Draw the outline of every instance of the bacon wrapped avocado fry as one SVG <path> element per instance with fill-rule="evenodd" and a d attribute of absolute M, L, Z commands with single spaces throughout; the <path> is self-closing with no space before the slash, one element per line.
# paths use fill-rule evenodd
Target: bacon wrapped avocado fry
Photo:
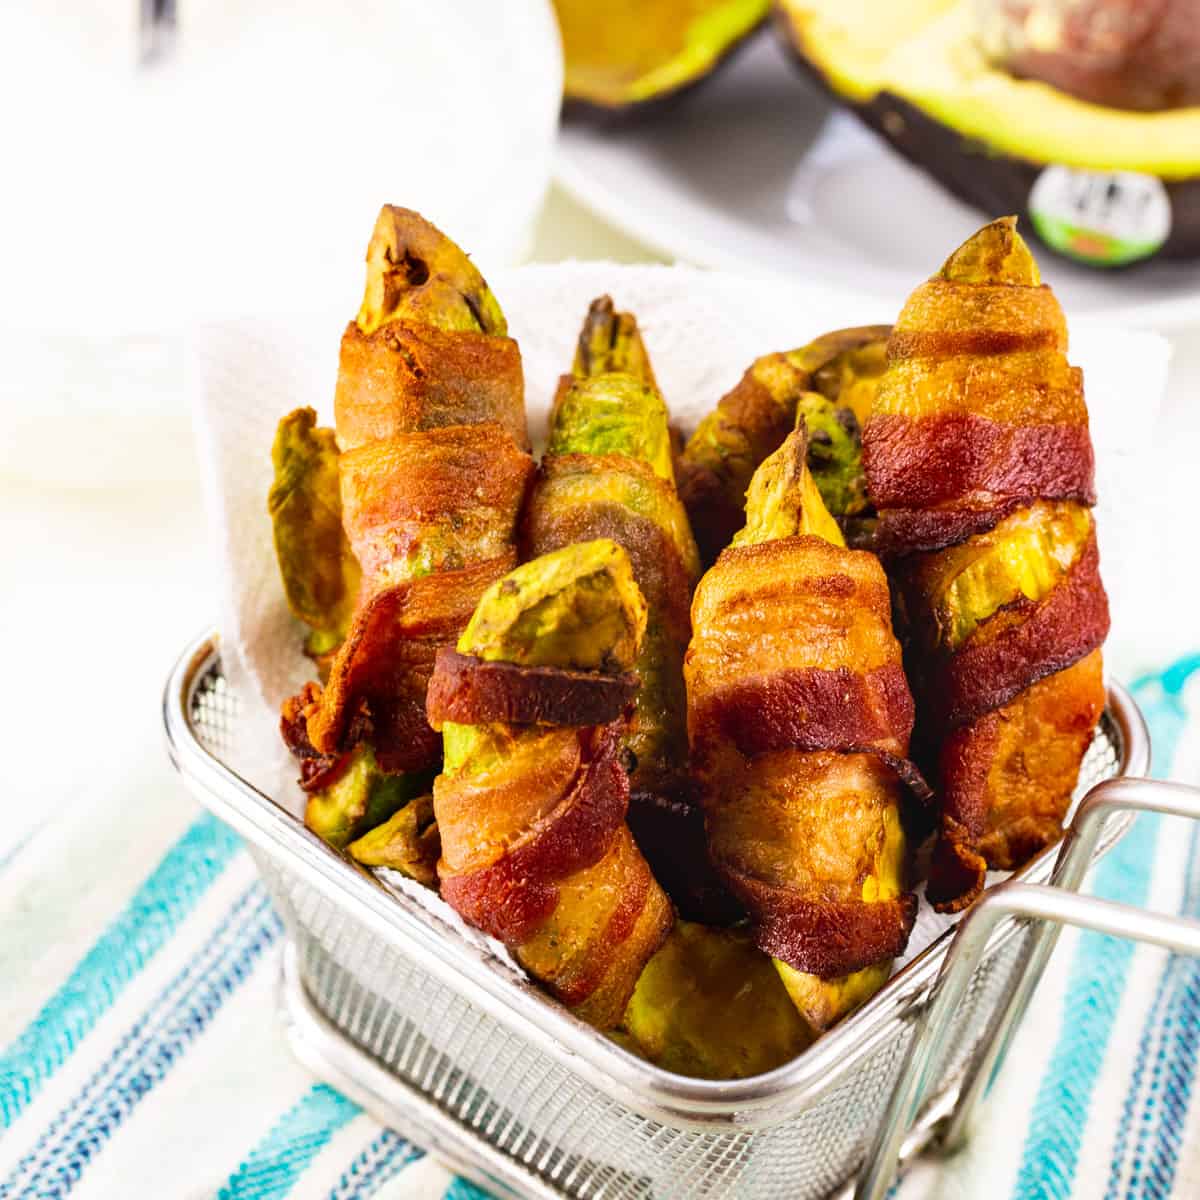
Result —
<path fill-rule="evenodd" d="M 745 526 L 700 582 L 692 608 L 693 634 L 685 665 L 692 767 L 701 789 L 711 854 L 719 872 L 751 914 L 756 944 L 772 957 L 795 1006 L 814 1033 L 821 1032 L 880 987 L 907 942 L 916 911 L 916 899 L 904 890 L 905 839 L 900 820 L 901 777 L 917 781 L 906 757 L 914 711 L 892 630 L 888 583 L 875 556 L 847 548 L 811 477 L 802 428 L 761 464 L 749 487 Z"/>
<path fill-rule="evenodd" d="M 389 844 L 388 863 L 403 870 L 415 854 L 428 877 L 431 835 L 426 824 L 400 817 L 389 832 L 399 837 L 411 825 L 414 842 L 398 850 L 393 840 L 364 845 L 357 840 L 390 813 L 379 797 L 392 797 L 392 810 L 426 791 L 442 747 L 425 717 L 425 695 L 437 648 L 455 643 L 485 588 L 516 565 L 517 520 L 533 472 L 525 423 L 521 361 L 496 301 L 479 272 L 457 246 L 416 213 L 387 205 L 380 213 L 367 253 L 367 281 L 362 307 L 343 335 L 335 404 L 342 525 L 363 577 L 358 603 L 324 688 L 312 683 L 283 706 L 283 737 L 302 761 L 302 783 L 310 793 L 307 819 L 318 833 L 375 861 Z"/>
<path fill-rule="evenodd" d="M 701 815 L 690 794 L 682 662 L 690 635 L 689 602 L 699 574 L 699 561 L 686 514 L 675 492 L 668 414 L 633 314 L 617 312 L 608 296 L 593 301 L 579 336 L 572 373 L 562 376 L 552 411 L 547 447 L 524 519 L 522 540 L 525 556 L 536 556 L 576 542 L 607 536 L 625 549 L 647 606 L 647 626 L 634 668 L 640 680 L 634 711 L 621 741 L 631 764 L 632 799 L 628 821 L 655 874 L 686 916 L 713 921 L 736 917 L 737 907 L 712 874 L 705 848 Z"/>
<path fill-rule="evenodd" d="M 1094 501 L 1093 456 L 1080 371 L 1068 364 L 1065 317 L 1010 217 L 986 225 L 952 255 L 940 272 L 910 296 L 889 342 L 889 364 L 864 433 L 864 459 L 871 494 L 878 511 L 878 544 L 886 552 L 909 647 L 910 672 L 919 701 L 919 733 L 939 767 L 941 801 L 939 841 L 932 862 L 928 896 L 940 910 L 957 911 L 979 895 L 988 868 L 1016 868 L 1058 838 L 1078 772 L 1105 702 L 1100 650 L 1109 622 L 1090 507 Z"/>
<path fill-rule="evenodd" d="M 625 822 L 630 786 L 620 758 L 620 721 L 638 685 L 633 670 L 645 630 L 646 610 L 626 552 L 608 539 L 569 545 L 516 568 L 485 591 L 456 648 L 440 650 L 428 697 L 429 720 L 444 733 L 445 759 L 432 795 L 443 848 L 438 870 L 443 898 L 469 923 L 504 942 L 527 971 L 581 1018 L 604 1030 L 618 1024 L 644 965 L 662 944 L 673 922 L 672 905 L 653 877 Z"/>

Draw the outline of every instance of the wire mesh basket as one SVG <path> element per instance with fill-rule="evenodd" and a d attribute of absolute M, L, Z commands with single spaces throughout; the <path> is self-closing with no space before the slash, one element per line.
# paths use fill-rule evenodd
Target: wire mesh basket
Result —
<path fill-rule="evenodd" d="M 685 1079 L 640 1060 L 568 1014 L 494 956 L 406 896 L 398 895 L 316 838 L 290 812 L 234 773 L 224 761 L 239 718 L 236 698 L 226 686 L 214 640 L 204 636 L 184 651 L 167 684 L 164 716 L 170 754 L 194 795 L 243 834 L 288 932 L 282 1004 L 294 1049 L 311 1068 L 498 1196 L 630 1200 L 742 1197 L 821 1200 L 852 1184 L 880 1127 L 953 939 L 951 930 L 898 972 L 876 996 L 789 1064 L 747 1080 L 720 1082 Z M 900 1157 L 918 1154 L 933 1138 L 1021 989 L 1043 968 L 1047 947 L 1037 927 L 1011 918 L 997 922 L 929 1061 L 921 1111 L 906 1122 Z M 1101 780 L 1148 771 L 1149 745 L 1144 724 L 1129 696 L 1116 685 L 1081 772 L 1079 795 Z M 1018 874 L 1023 881 L 1049 882 L 1056 868 L 1048 850 Z M 1123 812 L 1107 824 L 1094 850 L 1101 855 L 1124 833 L 1133 817 Z"/>

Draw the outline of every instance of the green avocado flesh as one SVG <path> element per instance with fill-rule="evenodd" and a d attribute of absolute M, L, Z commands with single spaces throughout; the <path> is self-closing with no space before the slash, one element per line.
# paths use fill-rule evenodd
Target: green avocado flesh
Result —
<path fill-rule="evenodd" d="M 565 97 L 606 109 L 621 109 L 665 96 L 705 77 L 764 20 L 770 8 L 770 0 L 610 0 L 602 5 L 589 0 L 554 0 L 565 50 Z"/>
<path fill-rule="evenodd" d="M 627 552 L 610 540 L 598 539 L 566 546 L 523 564 L 486 589 L 457 644 L 457 651 L 489 661 L 617 673 L 631 669 L 646 631 L 646 604 L 635 581 Z M 443 727 L 444 774 L 456 773 L 470 764 L 471 774 L 481 773 L 511 753 L 515 744 L 539 737 L 536 727 L 519 728 L 502 725 L 464 725 L 446 721 Z"/>
<path fill-rule="evenodd" d="M 990 61 L 982 48 L 974 0 L 918 0 L 900 5 L 887 0 L 781 0 L 781 13 L 795 49 L 844 100 L 864 107 L 883 94 L 898 97 L 993 154 L 1087 169 L 1143 172 L 1168 180 L 1182 180 L 1200 174 L 1200 105 L 1157 112 L 1138 112 L 1085 102 L 1038 80 L 1017 78 Z"/>

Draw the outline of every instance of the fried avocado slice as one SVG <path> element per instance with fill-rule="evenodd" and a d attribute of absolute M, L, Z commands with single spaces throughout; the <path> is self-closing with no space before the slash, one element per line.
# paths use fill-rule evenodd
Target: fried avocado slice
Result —
<path fill-rule="evenodd" d="M 659 390 L 634 316 L 616 312 L 612 300 L 606 296 L 592 302 L 579 338 L 571 377 L 565 377 L 557 395 L 551 416 L 547 455 L 585 454 L 594 455 L 616 454 L 647 463 L 658 476 L 674 484 L 674 472 L 667 409 Z"/>
<path fill-rule="evenodd" d="M 379 214 L 367 251 L 367 279 L 363 300 L 355 322 L 366 335 L 393 321 L 404 320 L 446 331 L 477 332 L 506 337 L 507 327 L 503 312 L 480 272 L 462 249 L 412 210 L 386 204 Z"/>
<path fill-rule="evenodd" d="M 816 392 L 806 392 L 797 402 L 797 424 L 804 423 L 807 436 L 808 467 L 825 507 L 848 535 L 848 522 L 864 517 L 869 508 L 862 458 L 861 425 L 852 408 Z"/>
<path fill-rule="evenodd" d="M 812 434 L 824 430 L 834 435 L 828 423 L 836 420 L 849 435 L 849 420 L 839 410 L 846 409 L 861 426 L 885 367 L 885 349 L 890 326 L 880 325 L 837 330 L 791 351 L 766 355 L 756 360 L 739 381 L 702 420 L 680 454 L 677 466 L 680 495 L 688 511 L 704 564 L 711 564 L 743 523 L 746 491 L 753 475 L 765 458 L 780 446 L 797 421 L 802 398 L 815 392 L 831 403 L 830 416 L 814 422 Z M 859 519 L 859 512 L 841 511 L 837 488 L 828 487 L 832 514 L 847 521 Z M 818 453 L 819 477 L 823 481 L 831 475 Z M 824 452 L 822 437 L 812 443 L 813 451 Z M 818 405 L 809 399 L 809 414 L 816 418 Z M 844 500 L 853 509 L 854 490 Z"/>
<path fill-rule="evenodd" d="M 311 628 L 305 652 L 318 660 L 331 654 L 344 639 L 359 592 L 360 570 L 343 529 L 337 447 L 333 430 L 318 427 L 315 411 L 304 407 L 284 416 L 278 426 L 272 450 L 274 478 L 268 497 L 268 510 L 272 523 L 276 555 L 288 605 L 293 615 Z"/>
<path fill-rule="evenodd" d="M 436 883 L 436 866 L 440 851 L 440 838 L 434 815 L 432 795 L 427 792 L 405 803 L 385 821 L 349 844 L 347 850 L 352 857 L 363 866 L 394 869 L 432 888 Z"/>
<path fill-rule="evenodd" d="M 551 417 L 546 469 L 535 493 L 530 522 L 534 553 L 561 540 L 567 530 L 576 537 L 611 533 L 629 552 L 648 607 L 647 629 L 635 667 L 642 681 L 635 703 L 636 712 L 624 743 L 639 763 L 633 782 L 634 790 L 659 793 L 667 788 L 670 775 L 681 770 L 686 758 L 682 661 L 687 639 L 687 601 L 699 572 L 698 556 L 684 509 L 676 496 L 668 414 L 634 316 L 617 310 L 607 295 L 592 302 L 579 337 L 572 373 L 562 380 Z M 647 549 L 647 537 L 667 542 Z"/>
<path fill-rule="evenodd" d="M 608 538 L 570 545 L 517 567 L 485 592 L 457 645 L 458 652 L 491 661 L 618 674 L 629 670 L 635 661 L 646 626 L 646 608 L 626 553 Z"/>
<path fill-rule="evenodd" d="M 614 758 L 615 748 L 610 730 L 570 725 L 444 722 L 445 768 L 433 787 L 442 844 L 439 874 L 447 900 L 473 895 L 463 916 L 486 928 L 489 917 L 481 916 L 471 888 L 495 889 L 496 931 L 526 970 L 562 1000 L 578 1016 L 604 1030 L 618 1025 L 643 966 L 665 940 L 674 916 L 668 899 L 654 880 L 625 823 L 593 831 L 578 825 L 579 804 L 598 805 L 627 798 L 627 787 Z M 493 662 L 624 675 L 636 659 L 645 624 L 645 607 L 626 552 L 609 539 L 572 544 L 522 565 L 486 590 L 457 646 L 458 653 Z M 589 846 L 595 858 L 558 877 L 552 858 L 522 858 L 523 848 L 567 833 L 558 822 L 567 821 L 573 847 Z M 566 801 L 591 785 L 605 790 L 591 800 Z M 533 901 L 539 905 L 535 919 L 511 920 Z"/>
<path fill-rule="evenodd" d="M 413 798 L 428 782 L 428 777 L 384 774 L 380 769 L 369 744 L 361 742 L 346 754 L 346 762 L 333 781 L 309 797 L 305 813 L 305 825 L 335 849 L 341 849 L 390 817 Z"/>
<path fill-rule="evenodd" d="M 640 977 L 625 1014 L 623 1028 L 634 1049 L 659 1067 L 688 1076 L 712 1079 L 744 1078 L 768 1071 L 792 1059 L 813 1042 L 812 1032 L 793 1004 L 769 958 L 758 950 L 746 929 L 720 929 L 678 920 L 664 945 L 649 962 Z"/>
<path fill-rule="evenodd" d="M 1037 288 L 1041 282 L 1039 267 L 1027 244 L 1016 231 L 1017 217 L 1006 216 L 989 223 L 956 249 L 945 262 L 939 274 L 941 279 L 954 283 L 996 285 L 1003 284 Z"/>

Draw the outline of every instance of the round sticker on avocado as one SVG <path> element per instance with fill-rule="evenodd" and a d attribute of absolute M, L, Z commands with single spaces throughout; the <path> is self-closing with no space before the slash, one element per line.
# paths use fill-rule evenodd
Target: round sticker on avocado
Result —
<path fill-rule="evenodd" d="M 1040 237 L 1051 247 L 1068 256 L 1095 266 L 1119 266 L 1152 256 L 1166 241 L 1171 229 L 1171 205 L 1166 189 L 1159 178 L 1134 172 L 1101 172 L 1056 165 L 1045 168 L 1035 181 L 1028 200 L 1029 215 Z"/>

